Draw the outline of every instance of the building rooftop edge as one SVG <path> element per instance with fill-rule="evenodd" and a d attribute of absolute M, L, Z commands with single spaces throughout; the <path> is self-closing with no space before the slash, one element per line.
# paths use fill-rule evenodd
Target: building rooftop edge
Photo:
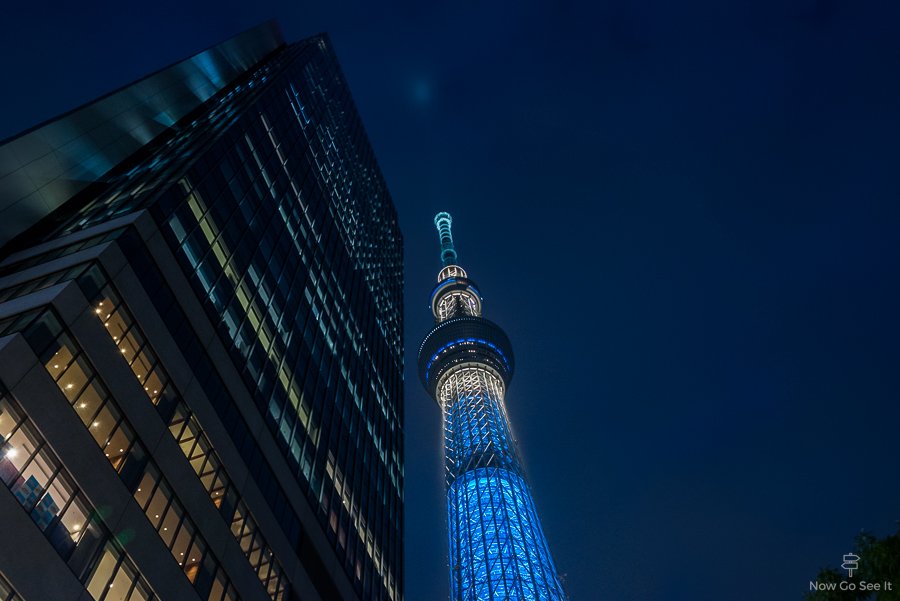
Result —
<path fill-rule="evenodd" d="M 102 96 L 14 135 L 0 142 L 0 247 L 38 222 L 174 124 L 285 43 L 280 28 L 274 20 L 268 20 L 208 48 L 123 86 Z"/>
<path fill-rule="evenodd" d="M 280 27 L 275 19 L 268 19 L 235 35 L 209 46 L 187 57 L 169 64 L 130 82 L 120 86 L 80 105 L 56 115 L 0 140 L 0 148 L 20 138 L 55 122 L 63 119 L 79 111 L 104 100 L 158 75 L 228 43 L 235 41 L 237 38 L 267 27 L 278 40 L 280 44 L 285 43 Z M 325 34 L 322 32 L 309 37 L 314 38 Z"/>

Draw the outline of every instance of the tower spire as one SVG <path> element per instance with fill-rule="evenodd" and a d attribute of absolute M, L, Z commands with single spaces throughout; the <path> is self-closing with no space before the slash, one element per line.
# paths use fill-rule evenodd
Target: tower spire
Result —
<path fill-rule="evenodd" d="M 432 311 L 437 322 L 463 315 L 474 316 L 482 316 L 482 300 L 474 284 L 469 278 L 465 270 L 456 264 L 457 256 L 453 243 L 451 230 L 452 218 L 448 212 L 440 212 L 434 217 L 434 222 L 439 234 L 443 266 L 438 275 L 438 284 L 432 292 Z"/>
<path fill-rule="evenodd" d="M 443 265 L 431 294 L 431 307 L 436 324 L 420 346 L 418 361 L 420 379 L 443 413 L 451 591 L 451 601 L 507 601 L 565 601 L 566 597 L 539 520 L 508 421 L 505 396 L 513 375 L 514 359 L 511 343 L 499 325 L 483 317 L 481 296 L 475 284 L 455 261 L 450 214 L 441 212 L 434 219 L 440 236 Z"/>
<path fill-rule="evenodd" d="M 434 219 L 434 223 L 438 231 L 441 245 L 441 257 L 444 267 L 456 264 L 457 254 L 454 247 L 451 230 L 452 218 L 450 214 L 446 212 L 439 212 Z"/>

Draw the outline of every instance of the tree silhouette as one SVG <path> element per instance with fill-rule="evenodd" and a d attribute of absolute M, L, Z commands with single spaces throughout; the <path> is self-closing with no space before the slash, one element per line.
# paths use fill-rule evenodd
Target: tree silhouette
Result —
<path fill-rule="evenodd" d="M 876 583 L 890 582 L 894 590 L 868 591 L 857 590 L 853 591 L 829 590 L 810 591 L 806 596 L 806 601 L 900 601 L 900 530 L 893 535 L 880 539 L 864 532 L 857 536 L 854 552 L 860 557 L 859 568 L 852 579 L 847 578 L 843 570 L 831 567 L 821 570 L 816 579 L 819 583 L 834 584 L 838 586 L 845 580 L 858 584 L 862 581 Z"/>

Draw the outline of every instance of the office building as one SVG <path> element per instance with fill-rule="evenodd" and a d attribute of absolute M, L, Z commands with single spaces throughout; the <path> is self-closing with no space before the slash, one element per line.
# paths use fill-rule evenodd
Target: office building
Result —
<path fill-rule="evenodd" d="M 0 509 L 5 544 L 0 545 L 0 592 L 23 600 L 302 601 L 402 600 L 403 449 L 402 242 L 395 210 L 327 35 L 287 44 L 274 24 L 266 23 L 0 144 L 0 445 Z"/>

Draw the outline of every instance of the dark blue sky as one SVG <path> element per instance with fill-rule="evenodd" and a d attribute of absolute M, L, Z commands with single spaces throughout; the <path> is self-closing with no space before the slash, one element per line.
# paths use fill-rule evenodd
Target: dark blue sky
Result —
<path fill-rule="evenodd" d="M 398 3 L 232 1 L 105 2 L 5 7 L 0 36 L 4 82 L 0 106 L 0 139 L 219 41 L 265 18 L 276 17 L 291 41 L 322 30 L 329 31 L 398 208 L 406 242 L 407 412 L 406 430 L 407 600 L 440 601 L 448 594 L 439 412 L 420 387 L 413 369 L 418 343 L 431 325 L 426 299 L 440 265 L 431 218 L 438 209 L 452 212 L 460 260 L 485 292 L 486 315 L 506 328 L 517 351 L 517 371 L 507 402 L 550 543 L 573 600 L 799 600 L 820 567 L 839 563 L 859 529 L 891 534 L 900 518 L 900 402 L 900 4 L 892 0 L 766 0 L 690 2 Z"/>

